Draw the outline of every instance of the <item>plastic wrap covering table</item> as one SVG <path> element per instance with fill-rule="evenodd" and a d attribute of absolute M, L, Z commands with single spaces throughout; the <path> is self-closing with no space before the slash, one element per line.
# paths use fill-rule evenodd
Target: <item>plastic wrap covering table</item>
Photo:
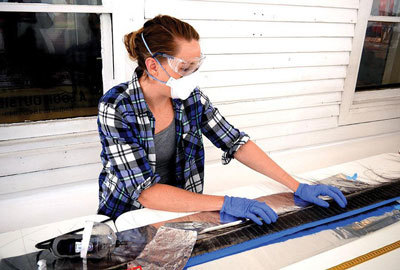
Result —
<path fill-rule="evenodd" d="M 186 266 L 188 267 L 257 247 L 270 243 L 279 238 L 310 228 L 363 213 L 388 204 L 400 199 L 400 182 L 399 180 L 383 184 L 345 195 L 349 203 L 344 210 L 331 201 L 329 208 L 323 208 L 315 205 L 311 205 L 299 210 L 280 215 L 276 223 L 259 226 L 251 222 L 247 222 L 231 227 L 207 233 L 197 240 L 191 258 Z"/>

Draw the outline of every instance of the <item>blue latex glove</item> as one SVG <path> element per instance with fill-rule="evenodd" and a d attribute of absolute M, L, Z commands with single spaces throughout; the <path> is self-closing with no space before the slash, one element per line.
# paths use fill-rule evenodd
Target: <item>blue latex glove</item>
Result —
<path fill-rule="evenodd" d="M 325 196 L 329 196 L 332 198 L 343 208 L 347 205 L 347 201 L 345 197 L 339 189 L 335 187 L 327 185 L 319 184 L 315 185 L 311 185 L 300 183 L 299 187 L 294 194 L 298 196 L 302 199 L 309 202 L 316 204 L 323 207 L 329 207 L 329 203 L 319 198 L 320 195 Z"/>
<path fill-rule="evenodd" d="M 222 223 L 232 222 L 241 218 L 246 218 L 250 219 L 259 225 L 263 225 L 259 217 L 261 217 L 268 225 L 276 221 L 278 217 L 276 213 L 265 203 L 250 199 L 244 198 L 225 196 L 224 203 L 220 212 L 220 218 Z"/>

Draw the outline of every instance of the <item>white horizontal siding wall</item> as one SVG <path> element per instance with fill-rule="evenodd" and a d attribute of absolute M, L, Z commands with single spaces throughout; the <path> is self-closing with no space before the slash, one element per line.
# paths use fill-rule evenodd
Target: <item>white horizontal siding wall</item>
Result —
<path fill-rule="evenodd" d="M 392 119 L 345 126 L 338 126 L 339 110 L 357 16 L 358 1 L 352 0 L 321 1 L 317 0 L 201 1 L 164 1 L 144 0 L 143 19 L 151 18 L 159 14 L 170 14 L 191 23 L 200 33 L 202 51 L 207 57 L 201 69 L 203 75 L 202 88 L 226 118 L 238 128 L 248 133 L 264 150 L 272 155 L 289 172 L 299 172 L 382 152 L 395 151 L 400 141 L 400 119 Z M 101 168 L 99 156 L 101 149 L 96 128 L 96 118 L 77 119 L 72 119 L 63 126 L 58 125 L 51 131 L 51 125 L 39 122 L 31 126 L 37 137 L 21 136 L 19 132 L 24 126 L 16 125 L 5 133 L 0 129 L 0 180 L 2 184 L 0 190 L 0 209 L 6 209 L 5 205 L 13 205 L 13 210 L 23 206 L 24 219 L 14 215 L 11 224 L 1 222 L 0 231 L 8 230 L 17 222 L 26 226 L 26 214 L 32 219 L 28 226 L 56 220 L 50 216 L 38 221 L 33 215 L 39 215 L 35 203 L 41 200 L 54 199 L 54 194 L 60 194 L 59 200 L 65 200 L 64 204 L 56 203 L 49 211 L 64 211 L 64 218 L 94 213 L 97 203 L 97 178 Z M 206 150 L 206 180 L 218 177 L 221 181 L 241 177 L 248 172 L 238 165 L 220 166 L 221 151 L 205 140 Z M 72 209 L 68 205 L 69 198 L 75 202 L 82 199 L 82 209 Z M 330 155 L 336 159 L 329 158 L 329 151 L 349 151 L 341 155 L 336 152 Z M 25 205 L 24 197 L 29 198 L 30 205 Z M 73 196 L 72 187 L 76 187 L 77 195 Z M 369 145 L 372 141 L 374 145 L 372 151 Z M 116 44 L 122 40 L 113 40 Z M 83 132 L 76 133 L 77 128 Z M 123 46 L 115 45 L 122 50 Z"/>
<path fill-rule="evenodd" d="M 201 70 L 203 74 L 202 88 L 229 121 L 239 128 L 244 130 L 268 152 L 291 150 L 301 147 L 306 147 L 400 131 L 399 119 L 346 127 L 338 127 L 339 109 L 357 18 L 358 1 L 267 1 L 179 1 L 179 9 L 166 1 L 147 0 L 145 6 L 145 18 L 151 18 L 158 14 L 170 14 L 185 20 L 192 24 L 200 33 L 202 49 L 207 58 Z M 206 142 L 207 150 L 206 160 L 210 163 L 220 159 L 220 151 Z M 379 128 L 384 125 L 384 129 Z"/>

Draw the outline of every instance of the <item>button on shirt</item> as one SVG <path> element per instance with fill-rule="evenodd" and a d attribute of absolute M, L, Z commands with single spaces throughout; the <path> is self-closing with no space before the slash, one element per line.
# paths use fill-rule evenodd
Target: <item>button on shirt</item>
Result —
<path fill-rule="evenodd" d="M 118 85 L 109 90 L 99 101 L 98 129 L 102 146 L 101 158 L 103 167 L 99 177 L 99 206 L 98 213 L 106 215 L 114 219 L 125 212 L 144 207 L 137 201 L 142 191 L 159 182 L 161 178 L 155 171 L 156 159 L 154 139 L 155 119 L 146 102 L 135 71 L 131 81 Z M 175 183 L 177 187 L 193 192 L 202 193 L 204 182 L 204 148 L 202 140 L 203 134 L 217 147 L 223 150 L 222 163 L 228 164 L 239 147 L 249 141 L 249 136 L 230 125 L 212 104 L 206 95 L 196 88 L 186 100 L 172 99 L 175 121 L 176 153 L 175 160 Z"/>

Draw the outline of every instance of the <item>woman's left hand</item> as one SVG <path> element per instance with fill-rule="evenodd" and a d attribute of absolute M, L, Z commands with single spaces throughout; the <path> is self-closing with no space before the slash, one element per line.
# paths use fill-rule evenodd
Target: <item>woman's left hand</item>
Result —
<path fill-rule="evenodd" d="M 341 191 L 337 188 L 332 186 L 320 184 L 314 185 L 310 185 L 301 183 L 294 194 L 298 196 L 302 199 L 309 202 L 316 204 L 323 207 L 329 207 L 329 203 L 319 198 L 320 195 L 325 196 L 329 196 L 332 198 L 343 208 L 347 205 L 347 201 L 345 197 Z"/>

